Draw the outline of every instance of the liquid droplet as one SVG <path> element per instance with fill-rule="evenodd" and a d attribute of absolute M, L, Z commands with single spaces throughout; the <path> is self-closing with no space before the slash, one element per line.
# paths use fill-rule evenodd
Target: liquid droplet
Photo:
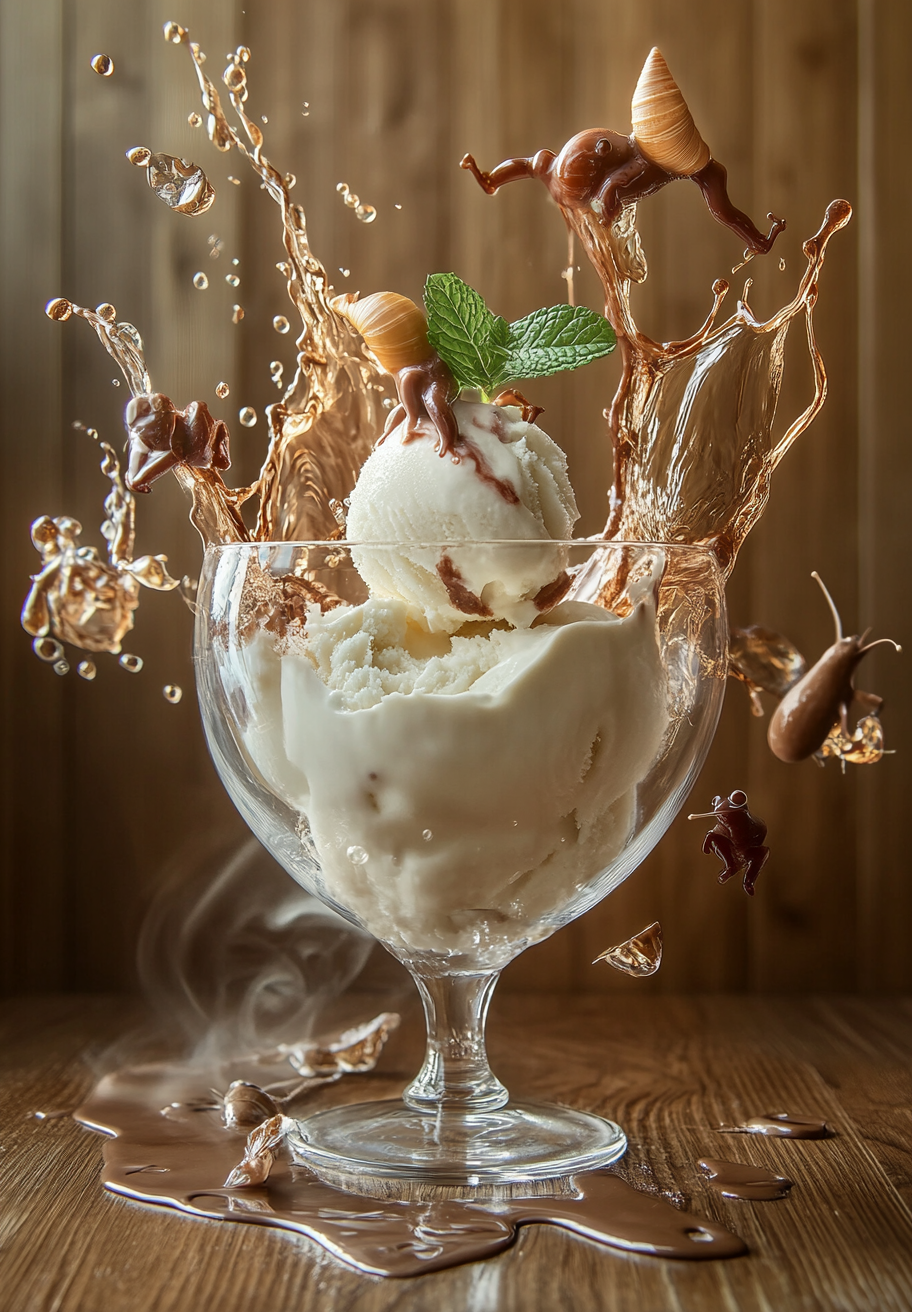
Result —
<path fill-rule="evenodd" d="M 382 399 L 381 403 L 384 409 L 389 410 L 393 409 L 395 402 L 391 397 L 387 397 Z"/>
<path fill-rule="evenodd" d="M 249 62 L 251 55 L 250 49 L 242 45 L 237 47 L 236 55 L 241 61 L 245 63 Z"/>
<path fill-rule="evenodd" d="M 94 72 L 104 77 L 108 77 L 112 75 L 114 70 L 114 61 L 109 55 L 101 53 L 95 55 L 91 61 L 91 66 Z"/>
<path fill-rule="evenodd" d="M 596 961 L 606 961 L 617 970 L 635 977 L 646 977 L 655 973 L 661 965 L 663 946 L 662 930 L 659 922 L 655 922 L 625 942 L 608 949 L 597 957 Z"/>
<path fill-rule="evenodd" d="M 339 272 L 346 278 L 350 276 L 350 270 L 346 268 L 339 266 Z"/>
<path fill-rule="evenodd" d="M 362 866 L 368 861 L 369 855 L 362 846 L 352 845 L 347 848 L 346 854 L 350 862 L 357 866 Z"/>
<path fill-rule="evenodd" d="M 53 668 L 56 675 L 65 676 L 69 671 L 70 667 L 67 661 L 62 659 L 54 663 Z"/>
<path fill-rule="evenodd" d="M 111 380 L 111 385 L 118 388 L 121 386 L 120 380 L 115 378 Z"/>
<path fill-rule="evenodd" d="M 228 397 L 230 393 L 229 385 L 225 381 L 220 381 L 215 388 L 215 395 L 221 399 L 224 399 Z"/>
<path fill-rule="evenodd" d="M 366 224 L 372 223 L 375 219 L 377 214 L 376 208 L 371 205 L 359 205 L 356 211 L 356 217 L 362 222 Z"/>
<path fill-rule="evenodd" d="M 232 265 L 236 267 L 239 266 L 239 259 L 235 257 L 231 261 Z"/>
<path fill-rule="evenodd" d="M 188 115 L 188 122 L 189 126 L 196 128 L 202 125 L 202 119 L 200 115 L 194 111 Z"/>
<path fill-rule="evenodd" d="M 235 287 L 239 286 L 240 281 L 239 277 L 235 274 L 230 273 L 225 276 L 225 280 L 230 286 Z"/>
<path fill-rule="evenodd" d="M 119 657 L 119 663 L 122 668 L 128 672 L 133 673 L 137 673 L 141 671 L 143 667 L 143 661 L 141 657 L 131 654 L 125 653 Z"/>
<path fill-rule="evenodd" d="M 44 662 L 52 663 L 60 660 L 64 653 L 64 649 L 61 643 L 50 637 L 39 637 L 34 640 L 32 645 L 34 653 Z"/>
<path fill-rule="evenodd" d="M 64 321 L 70 317 L 72 313 L 72 304 L 65 298 L 54 298 L 48 302 L 45 308 L 46 315 L 53 320 L 60 322 Z"/>
<path fill-rule="evenodd" d="M 199 290 L 204 290 L 208 288 L 209 282 L 207 275 L 203 271 L 198 271 L 193 277 L 193 286 Z"/>
<path fill-rule="evenodd" d="M 275 331 L 281 334 L 287 334 L 290 327 L 289 321 L 283 316 L 280 315 L 273 318 L 273 326 Z"/>
<path fill-rule="evenodd" d="M 164 685 L 163 692 L 164 699 L 171 704 L 175 704 L 179 703 L 182 697 L 182 690 L 179 685 Z"/>
<path fill-rule="evenodd" d="M 111 303 L 101 303 L 96 308 L 96 314 L 103 320 L 110 323 L 116 321 L 116 309 Z"/>
<path fill-rule="evenodd" d="M 257 422 L 257 414 L 255 409 L 251 407 L 244 407 L 239 412 L 239 420 L 242 426 L 249 428 L 255 426 Z"/>
<path fill-rule="evenodd" d="M 227 181 L 232 184 L 238 186 L 240 185 L 240 179 L 232 175 L 228 175 Z"/>
<path fill-rule="evenodd" d="M 433 834 L 432 830 L 428 829 L 424 829 L 422 833 L 422 837 L 425 842 L 429 842 L 433 839 Z"/>
<path fill-rule="evenodd" d="M 236 304 L 232 308 L 232 321 L 235 325 L 240 323 L 245 318 L 245 310 L 240 305 Z"/>
<path fill-rule="evenodd" d="M 77 666 L 77 674 L 87 681 L 91 681 L 95 679 L 97 672 L 95 664 L 92 661 L 87 660 L 80 662 Z"/>
<path fill-rule="evenodd" d="M 265 115 L 261 115 L 261 121 L 264 125 L 268 125 L 268 117 Z"/>
<path fill-rule="evenodd" d="M 778 267 L 780 271 L 786 271 L 786 261 L 784 257 L 779 259 Z"/>
<path fill-rule="evenodd" d="M 166 21 L 163 26 L 163 33 L 165 41 L 175 44 L 179 44 L 185 40 L 187 36 L 187 32 L 179 23 L 172 21 Z"/>
<path fill-rule="evenodd" d="M 142 146 L 136 146 L 129 149 L 125 152 L 127 160 L 135 166 L 145 168 L 148 164 L 152 153 L 149 148 Z"/>
<path fill-rule="evenodd" d="M 176 212 L 192 216 L 202 215 L 210 208 L 215 198 L 215 191 L 201 167 L 191 162 L 162 153 L 150 154 L 147 167 L 147 179 L 155 195 Z"/>
<path fill-rule="evenodd" d="M 223 82 L 230 92 L 236 94 L 246 90 L 246 74 L 244 69 L 238 64 L 232 62 L 225 70 L 223 76 Z"/>
<path fill-rule="evenodd" d="M 401 211 L 402 207 L 402 205 L 398 203 L 394 205 L 394 209 L 398 210 L 396 211 Z"/>

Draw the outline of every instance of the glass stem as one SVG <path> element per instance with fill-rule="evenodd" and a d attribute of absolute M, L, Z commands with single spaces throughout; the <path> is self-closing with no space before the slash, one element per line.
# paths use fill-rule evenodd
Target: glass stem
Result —
<path fill-rule="evenodd" d="M 447 1109 L 469 1112 L 494 1110 L 506 1104 L 510 1094 L 490 1070 L 487 1058 L 484 1032 L 489 1003 L 500 972 L 480 974 L 458 974 L 427 978 L 413 976 L 421 994 L 427 1022 L 427 1052 L 421 1071 L 404 1093 L 404 1101 L 415 1110 L 431 1112 Z"/>

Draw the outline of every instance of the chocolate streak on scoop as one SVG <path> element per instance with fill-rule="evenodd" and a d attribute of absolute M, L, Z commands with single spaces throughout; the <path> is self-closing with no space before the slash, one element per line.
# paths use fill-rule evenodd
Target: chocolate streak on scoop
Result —
<path fill-rule="evenodd" d="M 833 1138 L 836 1134 L 823 1119 L 793 1116 L 783 1113 L 748 1119 L 744 1124 L 735 1126 L 719 1126 L 719 1133 L 738 1133 L 807 1140 Z"/>
<path fill-rule="evenodd" d="M 453 1200 L 421 1203 L 362 1197 L 325 1184 L 304 1167 L 292 1165 L 280 1155 L 264 1182 L 231 1188 L 222 1184 L 245 1151 L 245 1133 L 224 1126 L 219 1106 L 202 1101 L 207 1077 L 185 1068 L 147 1065 L 106 1076 L 75 1115 L 83 1125 L 104 1132 L 102 1180 L 108 1190 L 137 1200 L 172 1207 L 192 1215 L 271 1226 L 310 1236 L 338 1258 L 367 1273 L 388 1276 L 413 1276 L 494 1255 L 513 1243 L 518 1226 L 530 1223 L 554 1224 L 594 1241 L 633 1252 L 680 1259 L 710 1259 L 737 1256 L 747 1251 L 743 1241 L 720 1225 L 677 1210 L 661 1198 L 639 1192 L 614 1175 L 603 1171 L 575 1179 L 571 1196 L 502 1199 L 491 1205 Z M 161 1115 L 162 1104 L 178 1107 L 175 1116 Z"/>
<path fill-rule="evenodd" d="M 698 1166 L 707 1177 L 707 1182 L 711 1188 L 725 1197 L 747 1201 L 766 1201 L 784 1198 L 793 1185 L 792 1181 L 760 1167 L 749 1164 L 735 1163 L 719 1159 L 699 1159 Z"/>

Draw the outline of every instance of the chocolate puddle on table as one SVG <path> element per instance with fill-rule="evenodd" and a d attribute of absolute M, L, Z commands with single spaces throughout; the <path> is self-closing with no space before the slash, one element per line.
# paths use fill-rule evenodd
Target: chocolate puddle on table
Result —
<path fill-rule="evenodd" d="M 747 1163 L 736 1163 L 721 1159 L 699 1159 L 697 1165 L 703 1173 L 710 1188 L 728 1198 L 746 1201 L 767 1201 L 785 1198 L 794 1183 L 786 1177 L 778 1175 L 762 1167 Z"/>
<path fill-rule="evenodd" d="M 442 1198 L 427 1202 L 362 1197 L 327 1185 L 305 1167 L 280 1159 L 263 1185 L 230 1189 L 223 1184 L 243 1154 L 246 1138 L 243 1130 L 226 1128 L 210 1087 L 214 1080 L 224 1082 L 226 1070 L 206 1071 L 178 1065 L 152 1064 L 123 1069 L 104 1078 L 74 1116 L 81 1124 L 106 1134 L 102 1177 L 105 1188 L 142 1202 L 164 1205 L 209 1218 L 271 1226 L 308 1235 L 342 1260 L 369 1274 L 406 1277 L 492 1256 L 513 1243 L 518 1226 L 533 1223 L 553 1224 L 610 1247 L 664 1258 L 705 1259 L 735 1257 L 748 1251 L 742 1239 L 710 1220 L 678 1210 L 661 1197 L 639 1191 L 608 1170 L 554 1183 L 550 1196 L 511 1197 L 475 1202 Z M 256 1080 L 268 1081 L 270 1071 L 257 1070 Z M 242 1078 L 245 1072 L 231 1070 L 231 1078 Z"/>
<path fill-rule="evenodd" d="M 723 1125 L 718 1127 L 719 1133 L 762 1135 L 768 1137 L 799 1139 L 825 1139 L 835 1137 L 835 1133 L 824 1120 L 815 1117 L 804 1115 L 799 1116 L 786 1113 L 768 1113 L 770 1114 L 749 1119 L 738 1125 Z"/>

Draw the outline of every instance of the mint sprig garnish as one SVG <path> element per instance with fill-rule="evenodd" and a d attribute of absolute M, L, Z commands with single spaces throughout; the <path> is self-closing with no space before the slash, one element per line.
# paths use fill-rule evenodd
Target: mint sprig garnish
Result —
<path fill-rule="evenodd" d="M 615 333 L 606 319 L 585 307 L 555 306 L 538 310 L 509 325 L 487 307 L 481 295 L 453 273 L 429 275 L 424 292 L 429 341 L 448 366 L 460 387 L 476 388 L 488 395 L 509 381 L 540 377 L 576 368 L 611 353 L 616 344 Z"/>

